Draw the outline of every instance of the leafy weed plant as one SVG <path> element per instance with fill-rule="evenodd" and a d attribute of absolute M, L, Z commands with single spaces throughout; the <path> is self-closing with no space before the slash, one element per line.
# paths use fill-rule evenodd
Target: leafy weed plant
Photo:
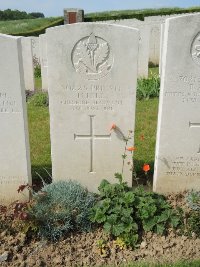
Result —
<path fill-rule="evenodd" d="M 28 104 L 32 105 L 36 107 L 47 107 L 49 104 L 48 94 L 45 92 L 39 92 L 35 94 L 28 99 Z"/>
<path fill-rule="evenodd" d="M 192 211 L 188 214 L 187 225 L 187 230 L 189 233 L 191 236 L 194 232 L 197 237 L 200 237 L 200 211 Z"/>
<path fill-rule="evenodd" d="M 103 225 L 105 232 L 115 237 L 121 238 L 127 246 L 135 247 L 139 240 L 139 234 L 144 231 L 152 231 L 158 234 L 166 234 L 168 227 L 177 227 L 181 221 L 181 214 L 176 210 L 174 210 L 166 200 L 164 196 L 149 192 L 145 192 L 143 188 L 139 187 L 134 190 L 128 187 L 126 182 L 124 182 L 121 174 L 114 174 L 119 183 L 110 184 L 106 179 L 102 181 L 99 187 L 99 194 L 100 192 L 99 200 L 91 210 L 91 221 Z"/>
<path fill-rule="evenodd" d="M 36 63 L 35 65 L 34 72 L 34 77 L 37 78 L 41 78 L 41 69 L 40 65 Z"/>
<path fill-rule="evenodd" d="M 128 246 L 135 247 L 139 240 L 140 234 L 144 231 L 152 231 L 158 234 L 166 234 L 168 227 L 177 227 L 181 222 L 181 212 L 172 208 L 170 204 L 166 201 L 165 197 L 151 192 L 145 192 L 143 188 L 139 186 L 135 189 L 128 187 L 127 183 L 123 181 L 123 175 L 125 163 L 127 156 L 127 151 L 132 152 L 136 150 L 136 148 L 128 145 L 132 137 L 131 136 L 132 131 L 129 131 L 127 138 L 123 135 L 119 127 L 117 127 L 114 123 L 110 129 L 116 131 L 123 136 L 123 139 L 125 143 L 124 153 L 122 155 L 122 173 L 116 173 L 115 177 L 118 181 L 118 183 L 111 184 L 109 181 L 105 180 L 102 181 L 99 187 L 99 199 L 95 205 L 91 210 L 91 221 L 95 223 L 102 224 L 105 232 L 116 238 L 120 239 Z M 150 169 L 149 164 L 144 164 L 143 169 L 146 175 Z M 126 162 L 132 166 L 130 170 L 134 173 L 134 165 L 130 162 Z"/>
<path fill-rule="evenodd" d="M 160 79 L 158 74 L 153 74 L 147 79 L 138 79 L 137 86 L 137 99 L 141 100 L 142 99 L 146 99 L 146 100 L 153 97 L 159 97 L 160 85 Z"/>

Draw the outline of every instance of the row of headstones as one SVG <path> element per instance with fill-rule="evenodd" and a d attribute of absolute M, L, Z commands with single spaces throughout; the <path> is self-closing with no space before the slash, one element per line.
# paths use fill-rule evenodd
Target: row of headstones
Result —
<path fill-rule="evenodd" d="M 46 46 L 45 35 L 43 34 L 38 37 L 21 37 L 22 53 L 22 57 L 24 73 L 25 87 L 26 90 L 30 91 L 34 91 L 35 89 L 35 83 L 34 72 L 36 67 L 42 68 L 41 69 L 42 83 L 42 87 L 44 91 L 48 91 L 47 80 L 47 71 Z"/>
<path fill-rule="evenodd" d="M 34 91 L 35 89 L 34 69 L 38 66 L 41 67 L 42 89 L 44 91 L 48 91 L 48 84 L 47 73 L 48 69 L 47 52 L 47 47 L 46 34 L 43 34 L 38 37 L 22 37 L 22 50 L 24 70 L 25 84 L 25 89 L 30 91 Z M 140 31 L 139 55 L 138 60 L 138 77 L 148 78 L 149 47 L 149 28 L 140 26 L 142 27 L 137 27 Z M 110 24 L 115 24 L 111 22 Z M 123 25 L 123 23 L 118 23 L 121 24 Z M 131 27 L 135 28 L 134 26 Z"/>
<path fill-rule="evenodd" d="M 170 16 L 158 16 L 146 17 L 144 21 L 142 21 L 135 19 L 131 19 L 107 21 L 101 21 L 104 23 L 122 25 L 131 27 L 139 29 L 140 38 L 139 44 L 138 67 L 138 77 L 143 78 L 147 78 L 149 69 L 148 66 L 150 62 L 156 65 L 159 65 L 160 71 L 161 74 L 161 67 L 160 60 L 162 52 L 162 47 L 160 39 L 162 43 L 162 29 L 164 29 L 164 23 L 167 18 L 173 17 L 179 15 L 172 15 Z M 47 47 L 45 34 L 43 34 L 38 37 L 22 37 L 22 50 L 25 79 L 25 88 L 30 91 L 34 91 L 35 87 L 34 72 L 34 67 L 41 65 L 42 87 L 43 91 L 48 91 L 48 85 L 47 72 L 48 68 L 47 57 Z M 71 10 L 67 9 L 65 16 L 65 23 L 70 23 L 79 22 L 83 21 L 83 10 Z"/>
<path fill-rule="evenodd" d="M 48 75 L 52 169 L 53 181 L 69 179 L 76 180 L 92 191 L 96 191 L 101 180 L 105 178 L 113 182 L 115 172 L 121 172 L 122 167 L 121 156 L 124 150 L 124 137 L 128 136 L 129 130 L 134 130 L 137 72 L 137 64 L 139 41 L 139 30 L 123 26 L 93 23 L 89 24 L 85 23 L 55 27 L 47 30 L 46 36 L 47 40 Z M 199 113 L 200 91 L 200 15 L 188 15 L 177 18 L 168 19 L 165 25 L 163 43 L 161 89 L 160 95 L 154 179 L 154 190 L 161 193 L 182 191 L 186 189 L 200 189 L 200 161 L 199 130 L 200 122 Z M 0 34 L 0 122 L 1 126 L 0 137 L 0 203 L 28 197 L 25 190 L 21 196 L 16 193 L 20 184 L 31 183 L 30 159 L 22 57 L 21 39 Z M 132 154 L 128 153 L 123 169 L 124 178 L 131 186 L 132 176 L 129 164 Z M 112 124 L 116 125 L 111 133 L 109 128 Z"/>
<path fill-rule="evenodd" d="M 143 21 L 136 19 L 126 19 L 118 20 L 100 21 L 109 24 L 117 24 L 131 27 L 138 28 L 140 32 L 139 58 L 138 67 L 138 77 L 147 77 L 148 73 L 145 67 L 145 62 L 149 62 L 155 65 L 159 65 L 160 59 L 160 41 L 161 31 L 162 26 L 167 18 L 171 18 L 188 14 L 189 13 L 181 14 L 164 15 L 158 16 L 151 16 L 145 17 Z M 67 24 L 82 22 L 84 21 L 84 10 L 75 8 L 64 9 L 64 23 Z M 140 57 L 144 58 L 143 59 L 143 66 Z M 140 48 L 141 50 L 141 56 L 140 53 Z M 145 57 L 144 55 L 145 52 Z"/>

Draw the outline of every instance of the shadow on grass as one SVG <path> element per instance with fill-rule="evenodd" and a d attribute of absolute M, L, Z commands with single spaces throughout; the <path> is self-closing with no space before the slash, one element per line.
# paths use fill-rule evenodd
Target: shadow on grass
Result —
<path fill-rule="evenodd" d="M 38 165 L 32 165 L 31 169 L 33 185 L 34 185 L 34 189 L 37 191 L 41 189 L 42 188 L 44 184 L 50 184 L 52 181 L 52 167 L 49 163 L 49 165 L 42 165 L 44 166 Z"/>

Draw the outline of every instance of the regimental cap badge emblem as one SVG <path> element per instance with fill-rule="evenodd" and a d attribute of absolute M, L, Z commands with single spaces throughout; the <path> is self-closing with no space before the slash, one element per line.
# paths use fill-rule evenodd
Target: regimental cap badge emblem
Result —
<path fill-rule="evenodd" d="M 191 46 L 191 54 L 193 59 L 196 64 L 200 65 L 200 33 L 198 33 L 194 39 Z"/>
<path fill-rule="evenodd" d="M 81 74 L 81 75 L 87 79 L 92 80 L 96 80 L 101 78 L 107 75 L 110 71 L 113 65 L 113 57 L 111 49 L 107 41 L 100 37 L 95 36 L 94 33 L 91 33 L 90 36 L 83 38 L 76 43 L 72 51 L 72 63 L 77 73 Z"/>

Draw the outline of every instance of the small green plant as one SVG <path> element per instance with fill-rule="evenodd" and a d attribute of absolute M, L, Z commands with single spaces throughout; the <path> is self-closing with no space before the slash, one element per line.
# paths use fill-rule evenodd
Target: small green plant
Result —
<path fill-rule="evenodd" d="M 188 214 L 187 225 L 187 231 L 188 231 L 191 236 L 194 232 L 197 237 L 200 237 L 200 211 L 192 211 Z"/>
<path fill-rule="evenodd" d="M 190 209 L 190 210 L 187 216 L 187 225 L 186 225 L 188 233 L 190 234 L 195 233 L 199 238 L 200 236 L 200 191 L 190 190 L 186 196 L 186 201 Z"/>
<path fill-rule="evenodd" d="M 101 257 L 104 258 L 108 257 L 110 253 L 110 249 L 108 243 L 105 239 L 98 239 L 96 245 L 97 245 L 98 251 Z"/>
<path fill-rule="evenodd" d="M 149 68 L 152 68 L 159 67 L 159 64 L 156 64 L 150 61 L 148 65 Z"/>
<path fill-rule="evenodd" d="M 125 143 L 124 153 L 122 155 L 122 174 L 116 172 L 115 177 L 119 182 L 112 184 L 105 180 L 102 181 L 99 187 L 99 200 L 91 210 L 91 221 L 102 224 L 105 232 L 115 237 L 119 238 L 128 246 L 135 247 L 139 239 L 139 233 L 143 231 L 152 231 L 162 235 L 167 232 L 168 227 L 177 227 L 181 220 L 181 215 L 171 207 L 164 197 L 164 196 L 149 192 L 145 192 L 142 187 L 138 187 L 134 190 L 128 186 L 126 182 L 123 181 L 123 174 L 125 165 L 125 161 L 127 157 L 127 151 L 132 153 L 137 148 L 128 145 L 132 137 L 131 138 L 132 131 L 129 130 L 127 138 L 116 124 L 113 124 L 111 128 L 114 132 L 121 135 L 122 139 Z M 150 169 L 149 164 L 144 164 L 143 169 L 146 175 Z M 134 167 L 131 162 L 127 162 L 131 167 L 130 171 L 134 172 Z"/>
<path fill-rule="evenodd" d="M 34 77 L 37 78 L 41 78 L 41 70 L 40 66 L 36 66 L 34 69 Z"/>
<path fill-rule="evenodd" d="M 113 243 L 115 247 L 121 249 L 119 250 L 123 250 L 127 248 L 126 244 L 125 243 L 121 238 L 117 237 L 117 239 L 113 241 Z"/>
<path fill-rule="evenodd" d="M 37 93 L 28 98 L 28 104 L 30 104 L 37 107 L 45 107 L 49 105 L 49 103 L 48 94 L 45 92 L 40 92 L 38 93 Z"/>
<path fill-rule="evenodd" d="M 133 190 L 127 186 L 127 183 L 123 182 L 122 175 L 118 174 L 115 174 L 115 178 L 120 182 L 112 184 L 105 180 L 102 181 L 99 187 L 100 196 L 99 200 L 91 210 L 91 219 L 92 221 L 103 225 L 105 232 L 115 237 L 119 237 L 125 244 L 132 247 L 136 246 L 139 239 L 139 233 L 142 231 L 152 231 L 159 234 L 162 234 L 166 233 L 169 227 L 177 227 L 181 221 L 181 217 L 178 211 L 172 209 L 170 205 L 163 196 L 150 192 L 145 192 L 142 187 L 138 187 L 137 189 Z"/>
<path fill-rule="evenodd" d="M 28 216 L 30 220 L 35 222 L 36 225 L 38 225 L 39 236 L 46 238 L 53 241 L 57 240 L 72 231 L 89 231 L 91 228 L 91 223 L 89 219 L 89 212 L 90 208 L 95 204 L 96 199 L 94 194 L 89 192 L 79 184 L 77 182 L 69 181 L 61 181 L 46 185 L 45 185 L 42 190 L 33 196 L 33 200 L 31 205 L 27 211 Z"/>
<path fill-rule="evenodd" d="M 131 246 L 135 246 L 137 242 L 138 238 L 138 225 L 133 221 L 134 215 L 134 211 L 132 208 L 134 201 L 134 193 L 130 192 L 128 187 L 126 183 L 122 181 L 122 176 L 119 174 L 115 174 L 115 178 L 118 179 L 119 183 L 111 184 L 106 180 L 102 181 L 99 187 L 100 199 L 97 203 L 91 210 L 91 218 L 92 222 L 96 222 L 102 224 L 105 232 L 110 234 L 115 237 L 119 237 L 124 240 L 127 244 Z"/>
<path fill-rule="evenodd" d="M 186 197 L 186 200 L 188 205 L 191 209 L 195 211 L 199 211 L 200 213 L 200 191 L 195 191 L 193 190 L 189 192 L 188 193 Z"/>
<path fill-rule="evenodd" d="M 148 99 L 154 97 L 159 97 L 160 85 L 160 80 L 159 75 L 155 74 L 150 77 L 151 78 L 145 79 L 138 79 L 137 88 L 137 99 L 141 100 L 142 99 Z"/>
<path fill-rule="evenodd" d="M 41 76 L 41 67 L 37 62 L 35 63 L 34 72 L 34 77 L 36 78 L 40 78 Z M 36 59 L 34 60 L 36 61 Z"/>

